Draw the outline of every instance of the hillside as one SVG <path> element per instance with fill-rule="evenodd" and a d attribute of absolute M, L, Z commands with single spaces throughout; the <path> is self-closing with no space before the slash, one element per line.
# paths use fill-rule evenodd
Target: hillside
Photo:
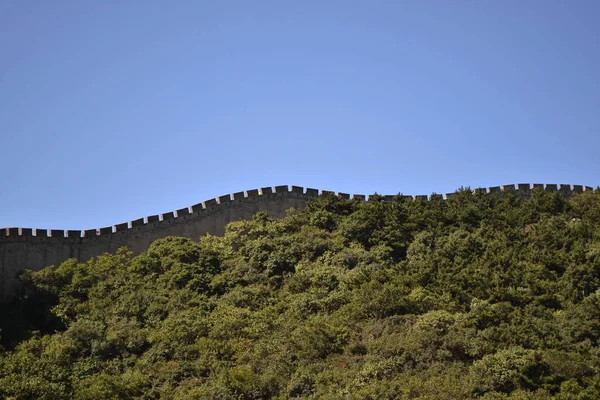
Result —
<path fill-rule="evenodd" d="M 229 223 L 224 236 L 205 235 L 197 241 L 173 236 L 155 241 L 145 253 L 135 256 L 125 248 L 113 255 L 106 254 L 82 263 L 73 260 L 23 276 L 27 296 L 1 306 L 0 398 L 15 399 L 440 399 L 599 399 L 600 391 L 600 192 L 587 191 L 566 200 L 560 192 L 548 193 L 535 188 L 531 200 L 521 201 L 513 194 L 493 195 L 461 189 L 447 200 L 432 196 L 430 201 L 398 197 L 391 202 L 323 196 L 277 220 L 260 211 L 251 221 Z"/>

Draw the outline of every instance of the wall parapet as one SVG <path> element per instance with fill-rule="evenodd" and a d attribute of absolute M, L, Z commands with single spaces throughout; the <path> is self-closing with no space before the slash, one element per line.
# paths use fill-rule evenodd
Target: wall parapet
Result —
<path fill-rule="evenodd" d="M 11 227 L 0 228 L 0 303 L 20 293 L 19 273 L 26 269 L 37 271 L 49 265 L 57 265 L 73 257 L 82 262 L 105 253 L 113 253 L 121 247 L 126 246 L 135 254 L 143 252 L 157 239 L 168 236 L 182 236 L 196 239 L 206 234 L 221 235 L 225 233 L 225 228 L 229 222 L 249 219 L 259 211 L 263 211 L 275 218 L 285 217 L 288 208 L 302 208 L 309 202 L 323 196 L 333 196 L 354 201 L 450 201 L 457 193 L 422 195 L 373 195 L 369 196 L 294 186 L 281 185 L 273 187 L 266 187 L 227 194 L 187 207 L 159 214 L 147 216 L 105 227 L 82 230 L 73 230 Z M 472 189 L 473 194 L 495 196 L 511 193 L 522 199 L 529 199 L 535 189 L 567 196 L 594 191 L 590 186 L 559 184 L 507 184 L 507 185 Z"/>
<path fill-rule="evenodd" d="M 0 240 L 17 236 L 54 239 L 73 240 L 87 239 L 124 232 L 138 228 L 146 227 L 196 215 L 235 203 L 240 203 L 245 201 L 268 200 L 277 196 L 299 196 L 308 200 L 322 196 L 336 195 L 343 199 L 354 199 L 362 201 L 372 201 L 374 197 L 383 197 L 383 201 L 393 201 L 397 195 L 374 195 L 352 194 L 294 186 L 281 185 L 273 187 L 266 187 L 228 194 L 206 200 L 191 206 L 160 214 L 148 216 L 102 228 L 81 230 L 69 230 L 9 227 L 0 229 Z M 491 195 L 507 193 L 512 193 L 524 198 L 530 197 L 533 190 L 539 188 L 547 192 L 561 192 L 567 197 L 580 193 L 595 191 L 591 186 L 562 184 L 537 184 L 520 183 L 484 188 L 474 188 L 473 192 Z M 438 194 L 424 195 L 401 195 L 404 199 L 428 201 L 440 197 L 444 200 L 451 199 L 457 192 L 442 195 Z"/>

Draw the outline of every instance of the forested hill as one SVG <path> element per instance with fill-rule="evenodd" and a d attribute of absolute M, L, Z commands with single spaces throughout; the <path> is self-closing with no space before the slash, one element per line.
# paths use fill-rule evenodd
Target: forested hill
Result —
<path fill-rule="evenodd" d="M 24 276 L 27 296 L 1 307 L 0 324 L 4 349 L 0 351 L 0 399 L 419 399 L 600 399 L 600 192 L 583 192 L 566 201 L 560 194 L 535 189 L 531 200 L 520 201 L 512 195 L 494 196 L 462 189 L 448 200 L 406 200 L 399 196 L 394 202 L 346 200 L 333 196 L 319 198 L 301 210 L 290 210 L 288 217 L 277 221 L 260 212 L 250 221 L 230 223 L 224 237 L 206 236 L 194 241 L 180 237 L 157 240 L 146 253 L 133 257 L 126 249 L 79 264 L 74 260 Z"/>

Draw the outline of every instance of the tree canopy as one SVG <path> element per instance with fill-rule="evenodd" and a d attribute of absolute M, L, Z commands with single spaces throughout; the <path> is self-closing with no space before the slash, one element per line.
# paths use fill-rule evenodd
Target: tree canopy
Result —
<path fill-rule="evenodd" d="M 21 276 L 26 295 L 0 307 L 0 397 L 8 399 L 451 399 L 600 399 L 600 192 L 585 192 L 567 200 L 559 194 L 534 190 L 532 200 L 522 201 L 510 194 L 492 196 L 462 188 L 450 199 L 412 200 L 398 196 L 390 203 L 376 196 L 367 202 L 322 196 L 303 209 L 289 210 L 287 218 L 276 220 L 258 212 L 252 220 L 230 223 L 223 238 L 208 235 L 196 240 L 172 237 L 155 241 L 145 253 L 135 256 L 125 248 L 81 263 L 72 260 Z"/>

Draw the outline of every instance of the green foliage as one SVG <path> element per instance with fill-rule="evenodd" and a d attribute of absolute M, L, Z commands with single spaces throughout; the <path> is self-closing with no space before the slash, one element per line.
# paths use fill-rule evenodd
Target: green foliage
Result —
<path fill-rule="evenodd" d="M 462 188 L 450 200 L 414 201 L 398 196 L 391 203 L 376 195 L 370 202 L 323 197 L 277 221 L 260 212 L 251 221 L 231 222 L 223 237 L 205 236 L 198 241 L 169 237 L 154 242 L 146 252 L 135 257 L 126 248 L 80 263 L 73 260 L 22 277 L 28 297 L 0 307 L 0 399 L 234 399 L 295 398 L 318 399 L 600 399 L 600 194 L 587 192 L 567 201 L 560 194 L 534 190 L 532 200 L 521 202 L 514 195 L 492 196 Z"/>

